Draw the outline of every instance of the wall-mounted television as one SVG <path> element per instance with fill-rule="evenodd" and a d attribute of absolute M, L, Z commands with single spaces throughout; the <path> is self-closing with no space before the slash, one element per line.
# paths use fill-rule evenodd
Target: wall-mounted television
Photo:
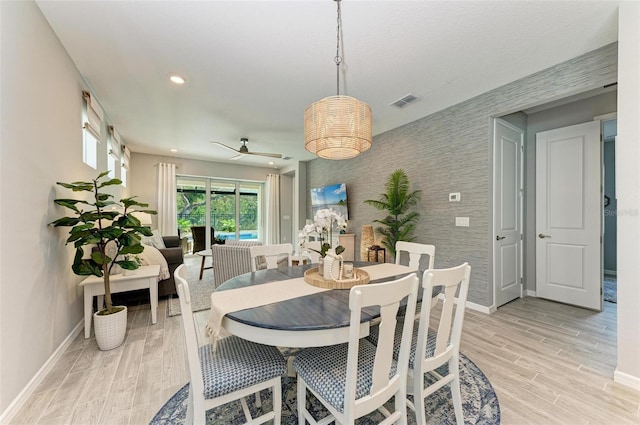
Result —
<path fill-rule="evenodd" d="M 313 188 L 310 190 L 311 196 L 312 213 L 314 216 L 318 209 L 330 208 L 341 214 L 348 220 L 347 196 L 346 183 L 342 183 Z"/>

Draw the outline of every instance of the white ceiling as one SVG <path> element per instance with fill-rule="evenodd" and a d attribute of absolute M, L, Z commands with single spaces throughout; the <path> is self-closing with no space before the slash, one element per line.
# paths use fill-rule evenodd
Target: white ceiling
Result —
<path fill-rule="evenodd" d="M 276 168 L 313 157 L 303 147 L 303 111 L 311 102 L 336 94 L 336 6 L 334 1 L 51 1 L 37 0 L 38 5 L 128 146 L 135 152 L 227 162 L 234 153 L 209 142 L 216 141 L 238 148 L 242 137 L 248 137 L 250 151 L 283 153 L 292 160 L 274 160 Z M 369 1 L 343 0 L 342 7 L 345 73 L 340 93 L 356 97 L 373 107 L 374 136 L 617 40 L 617 1 Z M 424 100 L 399 110 L 389 104 L 409 93 L 420 95 Z M 246 156 L 237 163 L 266 167 L 270 158 Z M 169 73 L 182 74 L 188 82 L 182 87 L 167 82 Z"/>

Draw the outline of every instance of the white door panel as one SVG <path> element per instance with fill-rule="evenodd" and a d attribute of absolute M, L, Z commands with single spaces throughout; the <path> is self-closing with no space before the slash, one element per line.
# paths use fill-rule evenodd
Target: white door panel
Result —
<path fill-rule="evenodd" d="M 597 310 L 602 308 L 601 281 L 601 160 L 600 121 L 594 121 L 569 127 L 542 132 L 536 135 L 536 272 L 537 296 Z"/>
<path fill-rule="evenodd" d="M 495 303 L 498 307 L 522 295 L 521 270 L 521 226 L 522 178 L 522 148 L 524 132 L 504 121 L 498 119 L 494 121 L 494 242 L 494 277 Z"/>

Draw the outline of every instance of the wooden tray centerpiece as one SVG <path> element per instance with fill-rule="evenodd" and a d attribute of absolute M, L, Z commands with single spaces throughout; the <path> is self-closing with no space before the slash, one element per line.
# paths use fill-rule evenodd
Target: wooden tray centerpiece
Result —
<path fill-rule="evenodd" d="M 370 280 L 370 276 L 366 271 L 356 268 L 353 269 L 353 278 L 347 279 L 340 279 L 336 280 L 332 279 L 326 279 L 320 275 L 317 268 L 312 268 L 305 271 L 304 276 L 305 282 L 311 285 L 327 289 L 349 289 L 354 286 L 368 284 Z"/>

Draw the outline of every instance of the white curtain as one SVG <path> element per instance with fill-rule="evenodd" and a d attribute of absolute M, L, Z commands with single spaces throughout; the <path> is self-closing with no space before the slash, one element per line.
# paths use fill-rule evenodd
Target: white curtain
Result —
<path fill-rule="evenodd" d="M 266 216 L 265 244 L 276 244 L 280 243 L 280 175 L 276 174 L 268 174 L 267 176 L 266 193 L 267 191 L 266 205 L 267 209 Z"/>
<path fill-rule="evenodd" d="M 158 163 L 158 168 L 158 229 L 163 236 L 177 236 L 177 216 L 176 187 L 176 168 L 175 164 Z"/>

